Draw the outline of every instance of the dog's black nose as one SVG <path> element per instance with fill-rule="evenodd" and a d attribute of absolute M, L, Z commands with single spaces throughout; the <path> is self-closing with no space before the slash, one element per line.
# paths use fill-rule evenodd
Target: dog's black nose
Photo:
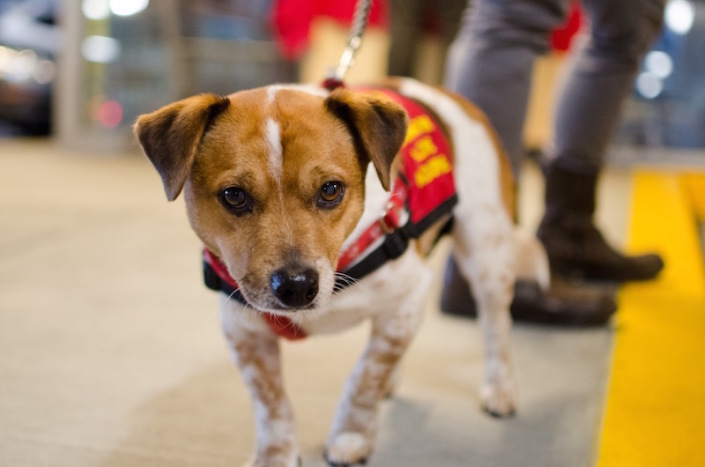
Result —
<path fill-rule="evenodd" d="M 317 295 L 319 288 L 318 284 L 319 278 L 318 273 L 312 269 L 307 269 L 303 270 L 279 270 L 272 274 L 270 281 L 271 288 L 274 294 L 285 307 L 298 308 L 311 304 Z"/>

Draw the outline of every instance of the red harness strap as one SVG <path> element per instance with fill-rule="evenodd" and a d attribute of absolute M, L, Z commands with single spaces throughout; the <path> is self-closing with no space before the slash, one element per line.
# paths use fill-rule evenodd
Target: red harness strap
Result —
<path fill-rule="evenodd" d="M 397 181 L 393 187 L 393 191 L 385 207 L 385 211 L 384 215 L 362 232 L 359 237 L 340 254 L 338 261 L 337 270 L 344 273 L 352 265 L 357 264 L 367 256 L 364 254 L 370 247 L 386 235 L 391 234 L 399 229 L 404 225 L 404 221 L 408 219 L 408 212 L 406 208 L 408 197 L 408 188 L 405 182 Z"/>
<path fill-rule="evenodd" d="M 419 104 L 388 89 L 374 88 L 360 91 L 380 94 L 402 105 L 408 113 L 410 122 L 405 141 L 400 151 L 403 158 L 403 170 L 394 182 L 391 195 L 386 205 L 384 215 L 362 232 L 360 236 L 341 253 L 338 261 L 337 270 L 354 279 L 360 279 L 378 268 L 387 261 L 399 257 L 406 249 L 409 240 L 418 237 L 432 224 L 450 213 L 457 200 L 452 172 L 452 158 L 449 144 L 439 125 Z M 242 303 L 246 303 L 237 283 L 229 274 L 225 265 L 209 250 L 205 249 L 203 256 L 205 282 L 210 289 L 222 291 Z M 281 337 L 293 340 L 305 338 L 307 333 L 289 318 L 264 312 L 263 317 L 274 333 Z M 347 286 L 349 281 L 340 279 L 336 284 L 337 289 Z"/>

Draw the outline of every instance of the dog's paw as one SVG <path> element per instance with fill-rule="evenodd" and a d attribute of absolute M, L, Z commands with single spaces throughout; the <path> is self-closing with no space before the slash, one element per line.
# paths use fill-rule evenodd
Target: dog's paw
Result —
<path fill-rule="evenodd" d="M 367 460 L 373 451 L 373 442 L 361 433 L 351 432 L 342 432 L 333 437 L 326 448 L 325 455 L 326 460 L 331 467 L 345 467 L 366 464 Z"/>
<path fill-rule="evenodd" d="M 514 415 L 516 411 L 516 398 L 513 390 L 510 386 L 494 385 L 487 385 L 483 387 L 481 395 L 483 410 L 493 417 L 502 418 Z"/>
<path fill-rule="evenodd" d="M 287 455 L 285 452 L 280 455 L 276 454 L 272 456 L 267 455 L 261 456 L 252 455 L 244 465 L 243 467 L 302 467 L 301 457 L 297 454 L 293 455 Z"/>

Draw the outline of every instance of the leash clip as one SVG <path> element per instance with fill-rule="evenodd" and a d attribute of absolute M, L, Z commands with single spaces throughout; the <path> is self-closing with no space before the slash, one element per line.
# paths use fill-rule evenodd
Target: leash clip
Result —
<path fill-rule="evenodd" d="M 351 38 L 349 43 L 344 50 L 338 65 L 337 67 L 333 69 L 329 75 L 336 80 L 343 82 L 342 81 L 347 72 L 355 65 L 355 55 L 362 42 L 360 35 Z"/>
<path fill-rule="evenodd" d="M 402 206 L 398 205 L 392 201 L 388 201 L 387 205 L 385 206 L 386 210 L 385 215 L 378 219 L 379 226 L 384 234 L 389 235 L 401 227 L 408 217 L 408 213 L 406 213 Z"/>
<path fill-rule="evenodd" d="M 351 29 L 348 38 L 347 43 L 339 62 L 337 66 L 330 69 L 325 82 L 335 82 L 342 83 L 345 75 L 348 71 L 355 63 L 355 55 L 362 42 L 362 36 L 366 28 L 371 8 L 372 0 L 358 0 Z"/>

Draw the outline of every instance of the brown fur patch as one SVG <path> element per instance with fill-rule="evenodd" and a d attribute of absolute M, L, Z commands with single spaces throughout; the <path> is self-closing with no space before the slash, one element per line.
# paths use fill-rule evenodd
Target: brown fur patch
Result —
<path fill-rule="evenodd" d="M 204 137 L 184 190 L 191 224 L 205 244 L 228 265 L 231 275 L 241 285 L 243 293 L 251 304 L 271 308 L 274 304 L 269 285 L 271 274 L 293 258 L 310 267 L 327 261 L 332 275 L 343 241 L 352 231 L 362 213 L 364 196 L 364 172 L 351 137 L 340 120 L 325 110 L 322 98 L 298 91 L 283 89 L 276 92 L 274 101 L 270 103 L 266 88 L 231 95 L 231 107 L 224 112 Z M 253 198 L 253 211 L 249 214 L 237 216 L 224 209 L 219 202 L 218 193 L 225 188 L 233 186 L 243 189 Z M 282 151 L 282 167 L 280 180 L 269 170 L 271 147 L 264 127 L 269 119 L 279 125 Z M 320 187 L 327 181 L 339 181 L 345 185 L 343 203 L 332 209 L 320 209 L 315 202 Z"/>

